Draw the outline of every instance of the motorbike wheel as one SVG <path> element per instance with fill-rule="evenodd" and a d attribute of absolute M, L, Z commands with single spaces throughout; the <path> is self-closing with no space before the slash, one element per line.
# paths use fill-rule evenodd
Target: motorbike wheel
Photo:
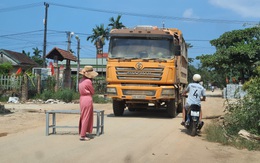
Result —
<path fill-rule="evenodd" d="M 190 135 L 192 136 L 196 136 L 197 131 L 197 127 L 195 122 L 193 120 L 190 125 L 190 132 L 191 130 Z"/>

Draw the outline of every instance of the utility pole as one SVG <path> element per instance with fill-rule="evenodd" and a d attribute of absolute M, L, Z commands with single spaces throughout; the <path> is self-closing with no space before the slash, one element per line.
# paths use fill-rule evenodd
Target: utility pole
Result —
<path fill-rule="evenodd" d="M 45 12 L 44 27 L 44 34 L 43 49 L 43 63 L 42 67 L 45 68 L 46 66 L 46 62 L 45 64 L 46 60 L 46 46 L 47 40 L 46 42 L 47 38 L 46 40 L 47 36 L 47 24 L 48 10 L 49 4 L 45 2 L 44 1 L 45 8 Z"/>
<path fill-rule="evenodd" d="M 77 39 L 77 78 L 76 89 L 77 93 L 79 90 L 78 89 L 79 81 L 79 77 L 80 63 L 80 58 L 79 60 L 80 56 L 80 40 L 78 36 L 74 37 Z"/>
<path fill-rule="evenodd" d="M 71 39 L 74 34 L 74 32 L 67 31 L 66 33 L 67 33 L 68 42 L 67 51 L 70 52 L 71 50 Z"/>
<path fill-rule="evenodd" d="M 66 59 L 66 67 L 64 71 L 64 87 L 67 88 L 71 89 L 71 75 L 70 60 L 68 59 Z M 68 46 L 67 49 L 68 53 L 71 53 L 71 39 L 74 34 L 74 32 L 67 31 L 66 33 L 67 33 L 68 42 Z"/>

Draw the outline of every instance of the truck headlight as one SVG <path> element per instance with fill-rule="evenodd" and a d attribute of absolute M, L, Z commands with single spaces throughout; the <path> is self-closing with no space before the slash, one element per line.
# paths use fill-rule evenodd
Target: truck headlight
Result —
<path fill-rule="evenodd" d="M 174 96 L 175 94 L 175 90 L 173 89 L 162 89 L 162 91 L 161 95 L 164 96 Z"/>
<path fill-rule="evenodd" d="M 114 87 L 110 88 L 107 88 L 107 94 L 117 94 L 116 88 L 112 88 Z"/>

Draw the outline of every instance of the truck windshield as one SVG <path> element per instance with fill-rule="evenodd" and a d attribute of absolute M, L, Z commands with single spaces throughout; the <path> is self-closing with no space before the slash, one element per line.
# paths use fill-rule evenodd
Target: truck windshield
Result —
<path fill-rule="evenodd" d="M 174 57 L 172 50 L 172 42 L 171 40 L 161 39 L 157 39 L 137 38 L 111 38 L 110 40 L 109 53 L 109 58 L 119 58 L 132 59 L 130 58 L 139 59 L 165 59 L 169 59 Z"/>

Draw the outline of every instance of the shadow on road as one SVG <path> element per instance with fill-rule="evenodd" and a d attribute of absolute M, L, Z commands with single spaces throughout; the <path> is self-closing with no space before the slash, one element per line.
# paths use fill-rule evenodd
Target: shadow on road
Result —
<path fill-rule="evenodd" d="M 155 109 L 140 110 L 136 111 L 130 111 L 126 109 L 124 112 L 125 113 L 121 116 L 116 116 L 112 113 L 107 115 L 107 117 L 122 118 L 126 117 L 129 118 L 146 118 L 163 119 L 173 119 L 169 117 L 165 109 L 159 109 L 161 110 Z"/>

